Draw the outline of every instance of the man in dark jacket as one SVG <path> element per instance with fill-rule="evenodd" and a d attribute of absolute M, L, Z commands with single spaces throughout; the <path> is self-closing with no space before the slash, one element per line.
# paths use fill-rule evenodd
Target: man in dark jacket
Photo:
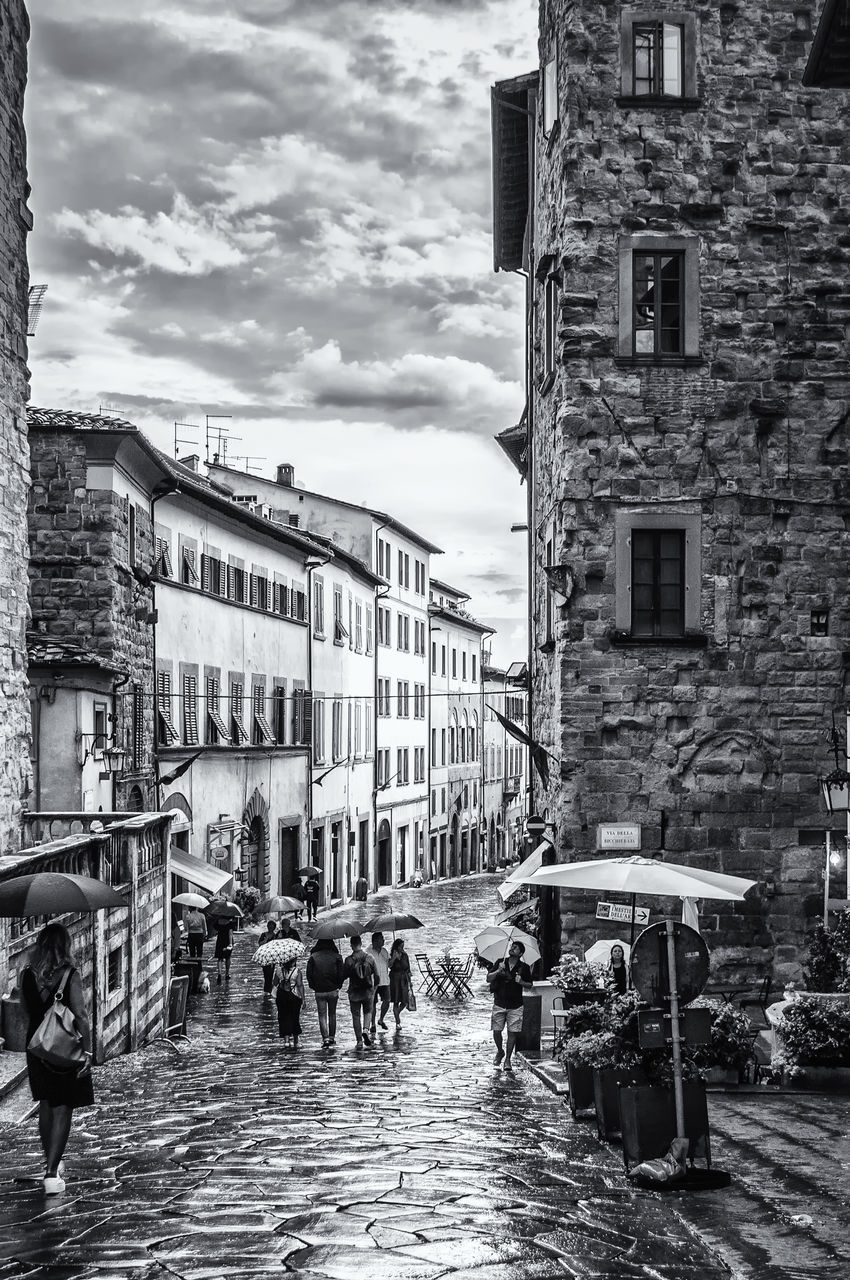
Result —
<path fill-rule="evenodd" d="M 320 893 L 320 889 L 318 877 L 310 875 L 307 879 L 304 889 L 304 895 L 307 911 L 307 918 L 308 922 L 312 919 L 316 918 L 318 904 Z"/>
<path fill-rule="evenodd" d="M 357 1049 L 361 1049 L 364 1043 L 371 1046 L 372 1041 L 369 1031 L 375 990 L 378 984 L 378 973 L 373 958 L 363 950 L 361 936 L 355 935 L 350 938 L 352 952 L 344 961 L 344 979 L 349 981 L 348 994 Z"/>
<path fill-rule="evenodd" d="M 335 1045 L 337 1006 L 340 988 L 344 979 L 344 969 L 342 957 L 332 939 L 320 939 L 316 943 L 307 962 L 306 975 L 308 984 L 314 992 L 323 1046 L 327 1048 Z"/>

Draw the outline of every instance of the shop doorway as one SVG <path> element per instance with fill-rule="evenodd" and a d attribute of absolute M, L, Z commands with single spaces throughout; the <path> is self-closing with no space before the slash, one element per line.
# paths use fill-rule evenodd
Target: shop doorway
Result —
<path fill-rule="evenodd" d="M 300 830 L 297 825 L 281 827 L 279 838 L 279 891 L 283 894 L 287 894 L 295 879 L 299 860 L 300 836 Z"/>
<path fill-rule="evenodd" d="M 379 825 L 377 846 L 378 878 L 378 886 L 392 885 L 392 852 L 390 823 L 384 818 Z"/>

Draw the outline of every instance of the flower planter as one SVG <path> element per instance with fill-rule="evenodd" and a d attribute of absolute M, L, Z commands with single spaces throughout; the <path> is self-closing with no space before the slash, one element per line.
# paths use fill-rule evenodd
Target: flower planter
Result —
<path fill-rule="evenodd" d="M 827 1091 L 850 1092 L 850 1067 L 831 1067 L 815 1065 L 802 1065 L 800 1069 L 805 1074 L 801 1082 L 806 1087 Z"/>
<path fill-rule="evenodd" d="M 740 1074 L 738 1070 L 733 1068 L 711 1067 L 706 1074 L 705 1079 L 706 1085 L 737 1085 L 740 1081 Z"/>
<path fill-rule="evenodd" d="M 607 994 L 603 989 L 597 988 L 588 989 L 560 990 L 564 1008 L 571 1008 L 590 1003 L 603 1004 Z"/>
<path fill-rule="evenodd" d="M 569 1088 L 569 1105 L 572 1116 L 575 1120 L 577 1111 L 591 1109 L 594 1105 L 594 1077 L 593 1069 L 587 1066 L 573 1064 L 568 1060 L 566 1064 L 566 1070 Z"/>
<path fill-rule="evenodd" d="M 643 1083 L 646 1079 L 641 1073 L 622 1068 L 593 1069 L 594 1102 L 596 1110 L 597 1128 L 600 1139 L 607 1141 L 621 1132 L 621 1124 L 619 1097 L 620 1086 Z"/>
<path fill-rule="evenodd" d="M 627 1174 L 631 1167 L 643 1161 L 665 1156 L 676 1134 L 675 1098 L 672 1087 L 652 1085 L 624 1085 L 619 1090 L 619 1109 L 624 1161 Z M 689 1160 L 704 1159 L 710 1168 L 710 1145 L 705 1086 L 702 1081 L 688 1081 L 683 1084 L 685 1135 L 689 1140 Z"/>

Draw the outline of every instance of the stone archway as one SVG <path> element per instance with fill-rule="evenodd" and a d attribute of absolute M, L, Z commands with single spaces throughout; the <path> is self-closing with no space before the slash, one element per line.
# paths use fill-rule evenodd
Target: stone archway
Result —
<path fill-rule="evenodd" d="M 245 874 L 244 882 L 249 885 L 254 883 L 264 898 L 270 894 L 270 871 L 269 858 L 270 838 L 269 815 L 268 807 L 260 791 L 256 788 L 243 812 L 242 819 L 243 834 L 242 843 L 242 868 Z"/>
<path fill-rule="evenodd" d="M 382 819 L 379 825 L 377 839 L 377 886 L 392 885 L 393 881 L 392 868 L 392 843 L 390 822 L 386 819 Z"/>

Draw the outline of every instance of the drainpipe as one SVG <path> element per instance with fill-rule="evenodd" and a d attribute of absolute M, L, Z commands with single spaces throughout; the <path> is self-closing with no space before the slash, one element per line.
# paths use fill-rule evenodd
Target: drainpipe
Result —
<path fill-rule="evenodd" d="M 304 562 L 307 573 L 307 621 L 308 625 L 307 642 L 307 683 L 311 704 L 311 739 L 306 757 L 307 840 L 307 863 L 311 861 L 312 847 L 312 831 L 313 809 L 312 793 L 313 777 L 313 757 L 314 753 L 313 740 L 315 732 L 315 726 L 313 722 L 313 651 L 314 617 L 313 584 L 313 574 L 316 569 L 330 562 L 331 556 L 323 558 L 316 555 L 308 555 Z M 327 895 L 327 883 L 324 889 Z"/>
<path fill-rule="evenodd" d="M 378 703 L 378 658 L 379 654 L 378 631 L 378 601 L 389 596 L 389 585 L 382 587 L 376 587 L 374 595 L 374 628 L 373 705 L 375 711 L 374 732 L 372 803 L 372 821 L 371 858 L 373 878 L 366 877 L 372 890 L 377 889 L 377 849 L 378 837 L 377 832 L 378 754 L 379 748 L 377 707 Z M 377 575 L 377 538 L 379 533 L 390 526 L 385 522 L 375 527 L 373 532 L 372 561 Z M 392 823 L 391 828 L 391 852 L 392 850 Z"/>

